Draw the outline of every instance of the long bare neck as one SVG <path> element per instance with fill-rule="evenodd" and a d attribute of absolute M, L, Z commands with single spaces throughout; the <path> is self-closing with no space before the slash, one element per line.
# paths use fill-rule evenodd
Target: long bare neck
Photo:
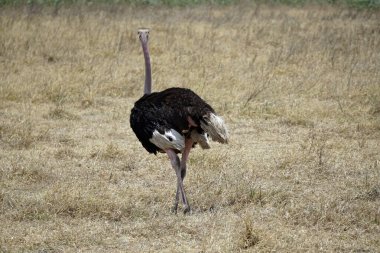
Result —
<path fill-rule="evenodd" d="M 151 68 L 149 52 L 147 40 L 146 42 L 142 42 L 142 47 L 144 56 L 145 64 L 145 79 L 144 90 L 144 94 L 149 94 L 151 93 L 152 83 L 151 72 Z"/>

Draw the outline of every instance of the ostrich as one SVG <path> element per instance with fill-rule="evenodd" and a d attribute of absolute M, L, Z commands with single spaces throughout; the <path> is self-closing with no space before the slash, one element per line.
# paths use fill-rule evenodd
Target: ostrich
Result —
<path fill-rule="evenodd" d="M 184 88 L 170 88 L 160 92 L 151 92 L 152 83 L 150 59 L 148 45 L 149 29 L 139 29 L 138 34 L 142 47 L 145 63 L 145 75 L 144 94 L 135 104 L 131 111 L 130 120 L 131 127 L 144 148 L 150 153 L 157 154 L 157 152 L 166 153 L 177 176 L 177 187 L 174 204 L 172 211 L 176 214 L 180 195 L 183 205 L 184 214 L 190 212 L 190 206 L 185 193 L 183 182 L 186 175 L 186 163 L 188 159 L 190 150 L 198 143 L 204 149 L 210 148 L 208 137 L 210 136 L 212 140 L 222 143 L 228 143 L 228 134 L 226 126 L 222 118 L 217 115 L 213 108 L 191 90 Z M 182 154 L 181 161 L 178 156 L 180 152 Z"/>

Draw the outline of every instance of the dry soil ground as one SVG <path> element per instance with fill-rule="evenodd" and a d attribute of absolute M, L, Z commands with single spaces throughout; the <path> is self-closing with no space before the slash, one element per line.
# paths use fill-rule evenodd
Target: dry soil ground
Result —
<path fill-rule="evenodd" d="M 107 6 L 77 6 L 62 8 L 56 14 L 52 9 L 35 6 L 30 8 L 3 7 L 0 12 L 0 252 L 124 252 L 183 251 L 188 252 L 277 251 L 380 252 L 380 12 L 324 6 L 291 7 L 247 4 L 219 7 L 201 6 L 190 8 Z M 174 199 L 176 179 L 166 155 L 149 155 L 140 145 L 129 126 L 129 114 L 133 104 L 142 94 L 144 65 L 136 30 L 142 26 L 151 28 L 151 51 L 153 68 L 154 90 L 177 86 L 191 88 L 209 102 L 226 119 L 231 135 L 230 145 L 213 144 L 211 150 L 193 149 L 185 184 L 192 209 L 191 215 L 173 214 L 169 211 Z"/>

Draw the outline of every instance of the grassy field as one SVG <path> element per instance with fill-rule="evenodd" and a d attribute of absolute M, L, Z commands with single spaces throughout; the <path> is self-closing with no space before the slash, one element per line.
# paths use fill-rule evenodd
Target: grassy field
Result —
<path fill-rule="evenodd" d="M 259 252 L 277 251 L 296 252 L 380 252 L 380 11 L 358 10 L 324 5 L 290 6 L 241 3 L 229 6 L 203 6 L 182 8 L 110 6 L 76 6 L 59 8 L 35 6 L 23 7 L 2 7 L 0 14 L 0 252 Z M 144 65 L 136 30 L 140 27 L 151 27 L 150 45 L 153 68 L 153 89 L 157 91 L 174 86 L 191 88 L 209 102 L 227 122 L 231 136 L 229 145 L 213 144 L 210 150 L 194 149 L 190 155 L 189 170 L 184 184 L 193 209 L 191 215 L 170 213 L 176 186 L 176 177 L 165 155 L 149 155 L 141 146 L 129 126 L 130 109 L 143 92 Z"/>

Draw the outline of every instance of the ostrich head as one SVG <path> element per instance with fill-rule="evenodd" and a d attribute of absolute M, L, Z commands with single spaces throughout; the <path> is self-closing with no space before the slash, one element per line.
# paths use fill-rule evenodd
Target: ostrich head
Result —
<path fill-rule="evenodd" d="M 146 44 L 148 43 L 149 33 L 149 29 L 145 28 L 140 28 L 138 31 L 139 38 L 142 44 Z"/>
<path fill-rule="evenodd" d="M 149 52 L 148 46 L 149 30 L 150 29 L 142 28 L 138 30 L 138 33 L 139 37 L 142 47 L 144 56 L 145 64 L 145 79 L 144 90 L 144 94 L 150 94 L 151 92 L 152 81 L 151 80 L 151 68 Z"/>

